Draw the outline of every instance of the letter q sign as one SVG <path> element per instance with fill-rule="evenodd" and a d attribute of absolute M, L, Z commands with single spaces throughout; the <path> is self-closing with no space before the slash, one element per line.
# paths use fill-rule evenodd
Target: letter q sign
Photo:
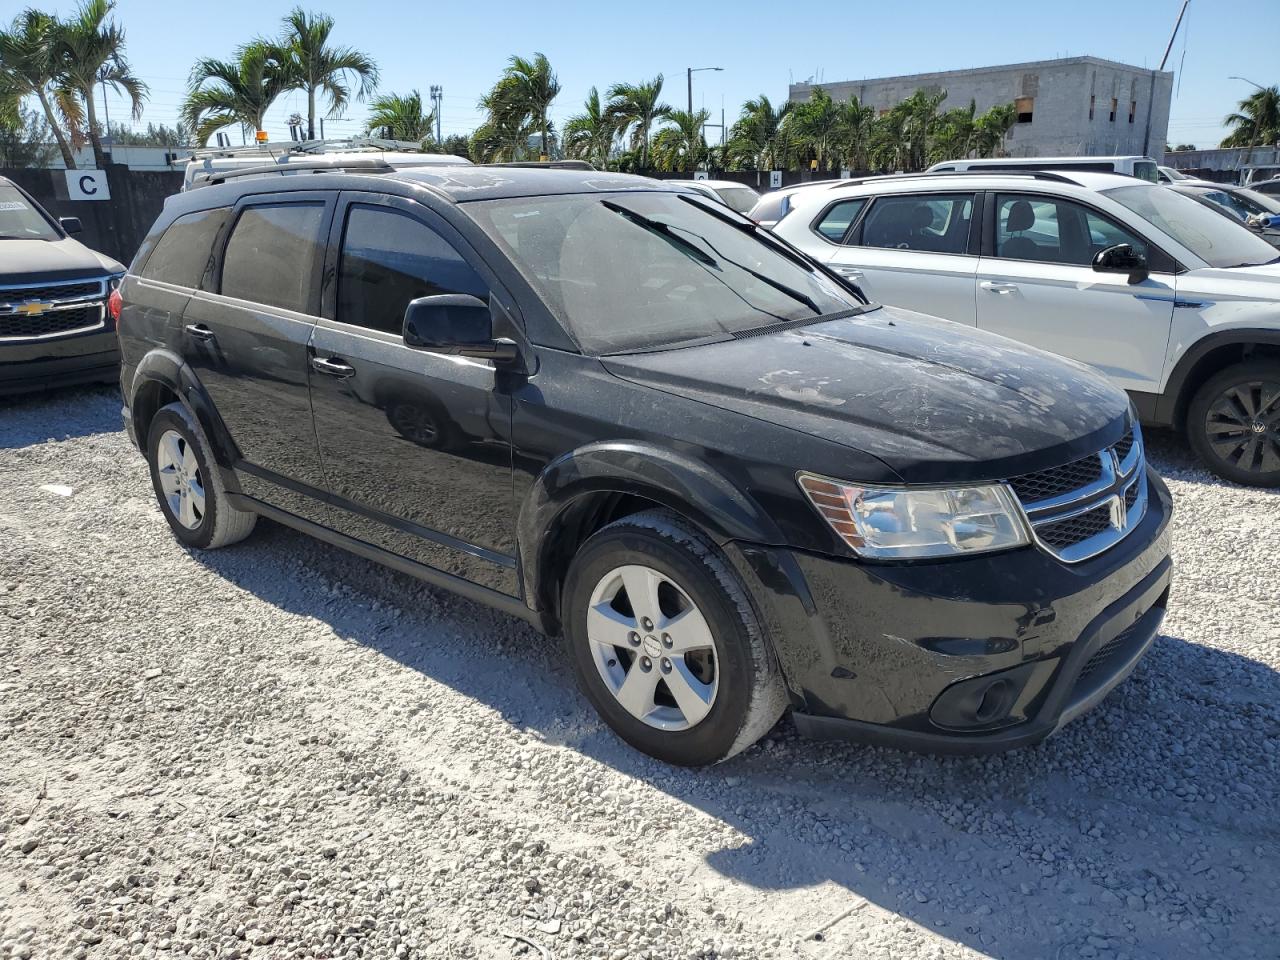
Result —
<path fill-rule="evenodd" d="M 102 201 L 110 199 L 109 187 L 106 172 L 102 170 L 92 169 L 65 170 L 68 198 L 72 201 Z"/>

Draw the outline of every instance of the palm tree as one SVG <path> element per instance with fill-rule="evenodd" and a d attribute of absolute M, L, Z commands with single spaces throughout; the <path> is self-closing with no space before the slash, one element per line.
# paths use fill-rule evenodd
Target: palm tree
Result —
<path fill-rule="evenodd" d="M 809 100 L 795 104 L 786 119 L 786 128 L 800 149 L 817 161 L 818 169 L 829 170 L 834 153 L 838 147 L 842 129 L 842 116 L 841 109 L 823 88 L 815 88 Z"/>
<path fill-rule="evenodd" d="M 586 160 L 602 170 L 606 167 L 616 133 L 616 125 L 601 102 L 597 88 L 593 85 L 584 104 L 584 112 L 569 118 L 563 129 L 565 155 L 571 158 Z"/>
<path fill-rule="evenodd" d="M 9 30 L 0 32 L 0 82 L 5 88 L 7 100 L 12 100 L 15 113 L 18 101 L 27 96 L 36 97 L 56 140 L 65 165 L 69 169 L 76 169 L 76 163 L 63 126 L 72 131 L 78 130 L 82 120 L 79 102 L 75 97 L 59 97 L 58 90 L 61 79 L 59 72 L 57 22 L 53 16 L 29 9 L 14 20 Z"/>
<path fill-rule="evenodd" d="M 843 162 L 851 170 L 866 170 L 870 168 L 869 154 L 873 127 L 876 119 L 876 113 L 874 107 L 861 105 L 856 97 L 851 95 L 849 101 L 838 104 L 839 122 L 838 143 Z"/>
<path fill-rule="evenodd" d="M 63 22 L 58 26 L 56 49 L 61 66 L 59 81 L 62 98 L 78 97 L 83 104 L 89 136 L 97 166 L 102 169 L 106 162 L 101 140 L 101 130 L 97 118 L 94 98 L 95 86 L 99 84 L 125 94 L 130 99 L 134 121 L 141 118 L 144 101 L 148 95 L 147 85 L 133 75 L 124 54 L 125 37 L 123 29 L 108 19 L 114 8 L 114 0 L 85 0 L 71 20 Z"/>
<path fill-rule="evenodd" d="M 976 101 L 972 99 L 967 108 L 956 108 L 945 112 L 940 117 L 928 147 L 928 160 L 933 163 L 949 159 L 966 158 L 973 149 L 976 136 Z"/>
<path fill-rule="evenodd" d="M 1259 90 L 1238 103 L 1238 110 L 1224 118 L 1224 125 L 1235 129 L 1221 141 L 1220 147 L 1251 147 L 1264 144 L 1274 144 L 1280 142 L 1280 86 L 1273 85 Z"/>
<path fill-rule="evenodd" d="M 434 140 L 435 111 L 423 111 L 423 104 L 419 91 L 415 89 L 409 95 L 387 94 L 376 97 L 370 103 L 370 114 L 367 121 L 368 131 L 390 139 L 421 142 Z"/>
<path fill-rule="evenodd" d="M 782 165 L 790 148 L 790 144 L 784 122 L 793 105 L 788 100 L 775 109 L 766 95 L 761 95 L 744 103 L 739 119 L 732 128 L 727 145 L 730 158 L 735 162 L 748 166 L 760 173 L 767 169 L 774 169 Z"/>
<path fill-rule="evenodd" d="M 505 109 L 523 115 L 524 121 L 532 130 L 541 133 L 541 154 L 545 157 L 550 157 L 550 127 L 548 112 L 551 104 L 560 91 L 560 86 L 557 78 L 544 54 L 536 52 L 532 60 L 512 55 L 500 81 Z"/>
<path fill-rule="evenodd" d="M 217 130 L 227 125 L 238 124 L 260 130 L 266 112 L 282 93 L 294 87 L 284 51 L 270 42 L 256 41 L 239 49 L 233 61 L 225 61 L 209 58 L 198 60 L 192 70 L 188 92 L 180 113 L 180 120 L 194 130 L 196 145 L 204 145 Z"/>
<path fill-rule="evenodd" d="M 660 102 L 663 80 L 662 74 L 658 74 L 653 80 L 636 84 L 621 83 L 611 86 L 607 92 L 608 100 L 607 115 L 615 121 L 619 132 L 625 133 L 630 129 L 633 148 L 639 148 L 640 169 L 647 169 L 649 164 L 650 131 L 654 122 L 669 115 L 671 109 L 665 104 Z"/>
<path fill-rule="evenodd" d="M 1008 133 L 1017 122 L 1017 112 L 1015 104 L 1011 103 L 992 107 L 975 119 L 975 149 L 979 156 L 988 157 L 999 156 L 1003 151 L 1003 146 Z"/>
<path fill-rule="evenodd" d="M 670 125 L 662 128 L 654 135 L 653 152 L 659 169 L 678 172 L 692 172 L 707 153 L 702 128 L 709 118 L 709 112 L 704 109 L 691 114 L 683 110 L 670 110 L 665 118 Z"/>
<path fill-rule="evenodd" d="M 374 61 L 365 54 L 350 47 L 332 47 L 327 44 L 335 22 L 331 16 L 306 12 L 300 7 L 295 7 L 284 19 L 284 30 L 279 45 L 285 51 L 297 88 L 306 92 L 308 104 L 308 139 L 316 140 L 316 94 L 322 94 L 328 101 L 327 117 L 340 116 L 351 99 L 350 83 L 354 80 L 357 84 L 355 99 L 362 100 L 372 92 L 377 85 L 378 69 Z"/>
<path fill-rule="evenodd" d="M 502 162 L 519 160 L 526 154 L 528 139 L 538 130 L 530 124 L 530 114 L 525 103 L 521 103 L 511 79 L 504 75 L 489 92 L 480 98 L 478 105 L 486 114 L 486 120 L 472 133 L 471 154 L 482 162 Z"/>

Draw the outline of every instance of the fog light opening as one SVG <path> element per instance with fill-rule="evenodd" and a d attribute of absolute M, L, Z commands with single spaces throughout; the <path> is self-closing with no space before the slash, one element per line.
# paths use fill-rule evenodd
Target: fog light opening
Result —
<path fill-rule="evenodd" d="M 975 713 L 975 720 L 981 724 L 987 724 L 1004 718 L 1012 706 L 1016 691 L 1013 682 L 1007 679 L 1001 679 L 991 684 L 984 693 Z"/>

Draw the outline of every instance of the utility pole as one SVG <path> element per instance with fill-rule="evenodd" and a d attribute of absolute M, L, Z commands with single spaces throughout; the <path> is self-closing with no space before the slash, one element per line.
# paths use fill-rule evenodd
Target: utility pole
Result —
<path fill-rule="evenodd" d="M 443 90 L 441 85 L 431 85 L 430 90 L 430 98 L 433 104 L 433 110 L 435 117 L 435 138 L 438 143 L 442 143 L 441 123 L 442 103 Z"/>
<path fill-rule="evenodd" d="M 1150 156 L 1150 145 L 1151 123 L 1155 102 L 1156 71 L 1151 71 L 1150 78 L 1150 97 L 1144 133 L 1144 145 L 1143 152 L 1144 156 Z M 1157 71 L 1163 72 L 1188 6 L 1191 0 L 1184 0 L 1163 56 Z"/>

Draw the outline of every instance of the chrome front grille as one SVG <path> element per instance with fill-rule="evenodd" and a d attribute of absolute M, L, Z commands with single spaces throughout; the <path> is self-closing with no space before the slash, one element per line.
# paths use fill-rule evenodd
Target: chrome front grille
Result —
<path fill-rule="evenodd" d="M 91 331 L 105 326 L 105 300 L 107 293 L 107 278 L 82 279 L 19 285 L 0 285 L 0 342 L 37 340 Z"/>
<path fill-rule="evenodd" d="M 1008 483 L 1018 497 L 1037 543 L 1059 559 L 1071 563 L 1083 561 L 1099 554 L 1118 543 L 1142 520 L 1147 507 L 1147 486 L 1144 454 L 1140 428 L 1135 424 L 1131 432 L 1115 445 L 1060 467 L 1012 478 Z"/>

